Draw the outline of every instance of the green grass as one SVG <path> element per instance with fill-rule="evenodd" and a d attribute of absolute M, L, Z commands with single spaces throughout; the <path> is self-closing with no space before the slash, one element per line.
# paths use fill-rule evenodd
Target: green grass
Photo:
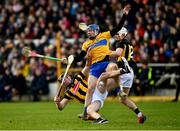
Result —
<path fill-rule="evenodd" d="M 54 130 L 75 130 L 73 129 L 80 130 L 87 130 L 85 129 L 94 130 L 156 130 L 154 129 L 161 130 L 174 130 L 180 129 L 180 103 L 164 102 L 138 102 L 137 104 L 142 111 L 147 115 L 147 122 L 144 124 L 139 124 L 137 123 L 135 114 L 130 110 L 126 107 L 116 101 L 106 101 L 104 107 L 100 112 L 103 116 L 109 120 L 109 124 L 100 125 L 96 125 L 89 121 L 83 121 L 77 118 L 77 114 L 81 113 L 83 109 L 83 105 L 76 103 L 71 103 L 61 112 L 57 110 L 53 102 L 38 102 L 34 103 L 30 102 L 24 103 L 20 102 L 8 103 L 0 103 L 0 129 L 3 130 L 13 130 L 11 129 L 17 130 L 19 129 L 24 130 L 26 129 L 31 130 L 35 129 L 40 130 L 40 129 L 45 130 L 49 129 Z"/>

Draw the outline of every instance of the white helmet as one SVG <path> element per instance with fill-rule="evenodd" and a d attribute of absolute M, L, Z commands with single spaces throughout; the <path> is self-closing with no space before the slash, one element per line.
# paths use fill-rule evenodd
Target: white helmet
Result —
<path fill-rule="evenodd" d="M 126 36 L 128 33 L 127 29 L 124 27 L 122 27 L 120 31 L 118 31 L 119 36 L 120 35 L 124 34 Z"/>

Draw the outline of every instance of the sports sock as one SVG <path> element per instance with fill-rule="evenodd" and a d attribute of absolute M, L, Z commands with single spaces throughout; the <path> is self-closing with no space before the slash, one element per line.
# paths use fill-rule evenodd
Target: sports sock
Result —
<path fill-rule="evenodd" d="M 142 116 L 142 113 L 140 112 L 138 108 L 137 107 L 134 111 L 138 117 Z"/>
<path fill-rule="evenodd" d="M 97 118 L 99 119 L 95 119 L 98 121 L 104 119 L 101 117 Z"/>
<path fill-rule="evenodd" d="M 84 115 L 87 115 L 87 106 L 85 106 L 84 109 Z"/>

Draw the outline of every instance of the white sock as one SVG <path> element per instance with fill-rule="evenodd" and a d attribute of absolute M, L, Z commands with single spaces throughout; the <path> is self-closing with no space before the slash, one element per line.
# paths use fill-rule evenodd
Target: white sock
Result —
<path fill-rule="evenodd" d="M 137 115 L 137 117 L 141 117 L 142 115 L 142 113 L 140 111 Z"/>

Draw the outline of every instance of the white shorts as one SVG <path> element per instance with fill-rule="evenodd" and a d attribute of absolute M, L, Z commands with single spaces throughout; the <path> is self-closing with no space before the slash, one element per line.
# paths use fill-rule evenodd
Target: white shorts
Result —
<path fill-rule="evenodd" d="M 99 92 L 100 91 L 96 88 L 93 94 L 92 99 L 92 103 L 96 101 L 100 101 L 101 105 L 101 109 L 103 106 L 104 102 L 107 97 L 108 93 L 106 90 L 105 93 L 101 94 L 103 93 Z"/>
<path fill-rule="evenodd" d="M 128 88 L 130 89 L 132 86 L 134 77 L 134 73 L 132 69 L 130 73 L 126 73 L 119 76 L 119 80 L 121 87 Z"/>

